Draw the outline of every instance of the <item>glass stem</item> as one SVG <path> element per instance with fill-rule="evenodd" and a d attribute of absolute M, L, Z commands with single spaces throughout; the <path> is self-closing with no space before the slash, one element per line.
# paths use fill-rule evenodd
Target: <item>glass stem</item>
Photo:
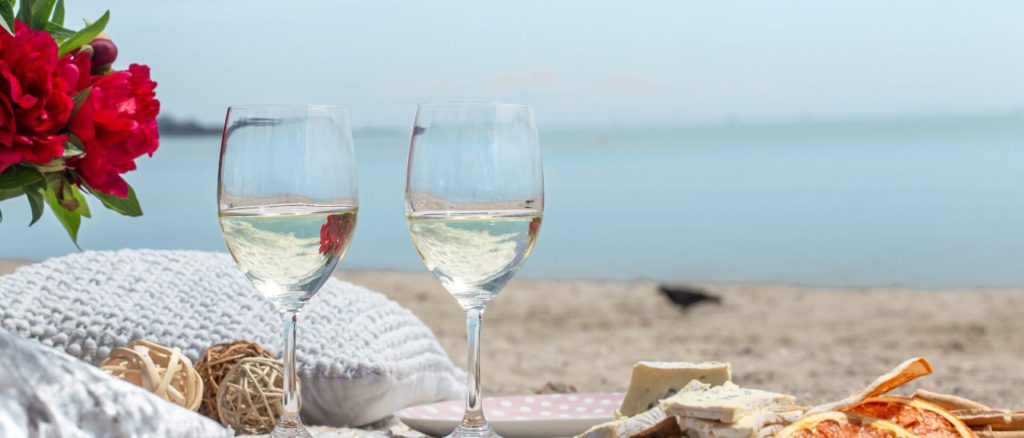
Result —
<path fill-rule="evenodd" d="M 466 308 L 467 332 L 468 368 L 467 385 L 467 400 L 465 412 L 461 428 L 477 428 L 486 427 L 487 423 L 483 413 L 482 394 L 480 386 L 480 336 L 482 319 L 484 308 Z"/>
<path fill-rule="evenodd" d="M 283 338 L 284 346 L 283 351 L 284 383 L 282 406 L 282 422 L 299 422 L 299 392 L 297 376 L 295 355 L 297 330 L 297 311 L 290 310 L 282 313 L 283 327 Z"/>

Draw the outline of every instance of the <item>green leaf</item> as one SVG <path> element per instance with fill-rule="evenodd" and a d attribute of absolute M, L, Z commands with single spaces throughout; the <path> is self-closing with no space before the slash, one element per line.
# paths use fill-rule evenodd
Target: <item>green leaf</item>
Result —
<path fill-rule="evenodd" d="M 43 175 L 37 170 L 31 167 L 23 166 L 12 166 L 0 174 L 0 190 L 20 189 L 21 187 L 44 180 Z"/>
<path fill-rule="evenodd" d="M 42 216 L 44 209 L 45 211 L 44 200 L 44 196 L 45 186 L 41 184 L 37 186 L 26 187 L 25 193 L 31 208 L 32 218 L 29 226 L 34 225 Z"/>
<path fill-rule="evenodd" d="M 90 24 L 76 33 L 61 44 L 59 50 L 59 56 L 63 56 L 66 54 L 87 44 L 97 37 L 105 28 L 109 20 L 109 11 L 107 11 L 95 22 Z"/>
<path fill-rule="evenodd" d="M 87 218 L 91 218 L 91 213 L 86 199 L 80 190 L 73 184 L 65 184 L 64 188 L 65 192 L 65 200 L 69 197 L 74 199 L 78 203 L 78 207 L 75 210 L 75 212 Z"/>
<path fill-rule="evenodd" d="M 31 28 L 37 30 L 42 30 L 45 24 L 47 23 L 55 5 L 55 0 L 21 0 L 17 18 L 26 24 Z"/>
<path fill-rule="evenodd" d="M 49 33 L 53 36 L 56 41 L 60 42 L 65 40 L 73 36 L 76 32 L 72 30 L 65 28 L 60 25 L 53 23 L 47 23 L 44 28 L 45 31 Z"/>
<path fill-rule="evenodd" d="M 105 207 L 111 210 L 126 216 L 135 217 L 142 216 L 143 212 L 137 198 L 133 188 L 129 185 L 127 198 L 122 198 L 112 195 L 92 190 L 91 193 L 98 198 L 99 198 Z"/>
<path fill-rule="evenodd" d="M 22 0 L 20 3 L 17 15 L 17 19 L 26 22 L 30 19 L 31 4 L 35 1 L 39 0 Z"/>
<path fill-rule="evenodd" d="M 85 149 L 84 143 L 81 140 L 81 139 L 74 134 L 69 132 L 68 134 L 70 139 L 67 141 L 80 150 L 84 151 Z"/>
<path fill-rule="evenodd" d="M 54 215 L 64 227 L 72 241 L 79 250 L 81 249 L 77 242 L 78 233 L 81 222 L 81 215 L 76 212 L 67 210 L 63 207 L 58 199 L 56 194 L 52 187 L 48 186 L 44 194 L 44 198 Z"/>
<path fill-rule="evenodd" d="M 55 159 L 44 165 L 36 165 L 36 169 L 45 174 L 51 174 L 61 172 L 67 168 L 66 163 L 61 159 Z"/>
<path fill-rule="evenodd" d="M 0 190 L 0 201 L 2 201 L 20 196 L 24 191 L 20 188 L 16 189 L 6 189 Z"/>
<path fill-rule="evenodd" d="M 26 22 L 32 29 L 39 30 L 43 30 L 53 12 L 55 6 L 56 0 L 22 0 L 31 2 L 30 15 L 31 13 L 30 19 Z"/>
<path fill-rule="evenodd" d="M 59 26 L 63 26 L 64 22 L 65 11 L 64 4 L 64 0 L 57 0 L 56 6 L 54 11 L 53 16 L 51 21 L 55 24 Z"/>
<path fill-rule="evenodd" d="M 13 4 L 9 3 L 6 1 L 0 1 L 0 26 L 5 30 L 12 35 L 14 34 L 14 15 Z"/>
<path fill-rule="evenodd" d="M 84 153 L 84 148 L 81 144 L 80 140 L 72 134 L 69 138 L 69 140 L 64 143 L 64 153 L 62 158 L 66 159 L 78 156 Z"/>
<path fill-rule="evenodd" d="M 71 118 L 78 112 L 81 107 L 87 100 L 91 93 L 93 87 L 90 86 L 77 93 L 72 96 L 73 102 L 73 108 L 71 114 Z"/>

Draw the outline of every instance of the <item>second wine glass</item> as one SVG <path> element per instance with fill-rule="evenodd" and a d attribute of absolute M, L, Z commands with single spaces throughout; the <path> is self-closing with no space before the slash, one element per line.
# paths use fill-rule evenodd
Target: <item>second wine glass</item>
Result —
<path fill-rule="evenodd" d="M 534 246 L 543 216 L 543 176 L 540 150 L 532 109 L 526 105 L 481 103 L 477 104 L 425 104 L 418 107 L 409 150 L 406 185 L 406 209 L 409 229 L 416 248 L 427 267 L 463 308 L 466 316 L 468 339 L 468 396 L 463 420 L 450 437 L 498 437 L 484 417 L 480 381 L 480 328 L 485 307 L 505 286 L 527 259 Z"/>

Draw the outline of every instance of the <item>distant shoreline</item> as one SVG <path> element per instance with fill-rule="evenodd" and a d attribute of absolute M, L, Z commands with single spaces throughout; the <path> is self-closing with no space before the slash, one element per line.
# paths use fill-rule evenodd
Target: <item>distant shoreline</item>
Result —
<path fill-rule="evenodd" d="M 223 131 L 222 126 L 213 124 L 209 124 L 190 119 L 182 119 L 172 116 L 161 116 L 158 121 L 160 135 L 164 137 L 200 137 L 221 136 Z M 376 127 L 364 127 L 355 129 L 353 134 L 363 137 L 406 135 L 406 130 L 398 128 Z"/>
<path fill-rule="evenodd" d="M 857 129 L 868 126 L 874 129 L 881 127 L 889 128 L 904 126 L 940 125 L 993 122 L 1000 123 L 1024 121 L 1024 110 L 1017 111 L 971 114 L 950 114 L 847 117 L 823 117 L 807 116 L 789 119 L 746 119 L 734 117 L 713 121 L 696 121 L 647 125 L 626 124 L 622 125 L 606 124 L 595 126 L 574 125 L 549 127 L 541 130 L 550 133 L 589 131 L 599 132 L 616 131 L 657 130 L 678 130 L 699 132 L 722 129 L 749 129 L 754 130 L 773 129 L 812 128 L 833 129 L 839 127 L 846 127 Z M 222 126 L 218 124 L 200 122 L 193 119 L 168 115 L 159 117 L 160 135 L 170 137 L 217 136 L 222 135 Z M 406 135 L 409 128 L 390 126 L 365 126 L 353 129 L 354 134 L 363 137 Z"/>
<path fill-rule="evenodd" d="M 220 135 L 222 130 L 217 126 L 204 124 L 194 120 L 184 120 L 176 118 L 172 116 L 162 116 L 158 118 L 159 132 L 161 136 L 174 137 L 184 137 Z"/>

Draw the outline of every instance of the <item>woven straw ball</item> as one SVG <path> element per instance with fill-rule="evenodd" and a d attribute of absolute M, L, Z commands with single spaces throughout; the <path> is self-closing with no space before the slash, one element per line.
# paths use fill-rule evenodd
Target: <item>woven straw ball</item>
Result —
<path fill-rule="evenodd" d="M 204 389 L 199 412 L 209 417 L 219 421 L 219 416 L 217 404 L 217 394 L 221 382 L 233 366 L 243 359 L 257 357 L 273 359 L 274 355 L 258 343 L 245 340 L 216 344 L 206 349 L 199 358 L 195 367 L 204 384 Z"/>
<path fill-rule="evenodd" d="M 177 348 L 172 349 L 143 340 L 134 340 L 123 348 L 116 348 L 100 363 L 100 368 L 110 374 L 148 390 L 158 396 L 179 405 L 194 411 L 198 409 L 203 391 L 203 384 L 191 361 Z"/>
<path fill-rule="evenodd" d="M 280 361 L 266 358 L 244 358 L 234 365 L 220 384 L 217 397 L 218 413 L 221 424 L 231 427 L 239 434 L 264 434 L 270 432 L 275 426 L 282 410 L 283 394 L 283 367 Z"/>

